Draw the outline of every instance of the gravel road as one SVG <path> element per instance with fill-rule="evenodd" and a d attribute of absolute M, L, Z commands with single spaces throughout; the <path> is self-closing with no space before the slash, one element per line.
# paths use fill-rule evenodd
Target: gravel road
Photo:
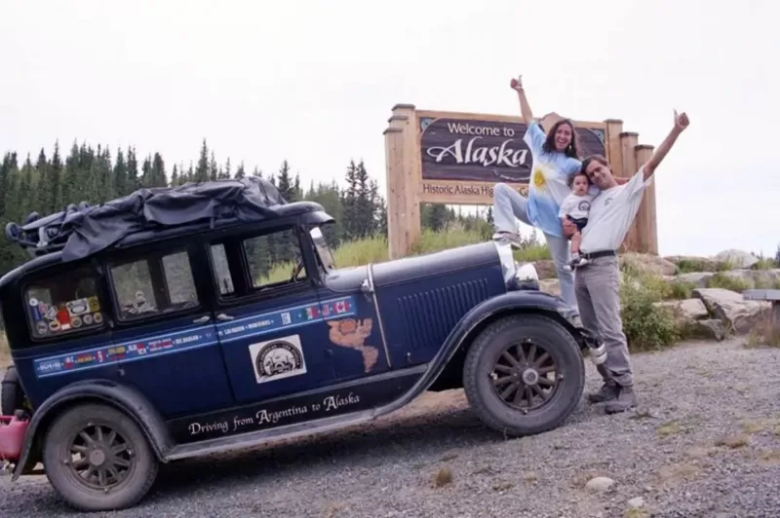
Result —
<path fill-rule="evenodd" d="M 164 468 L 148 497 L 136 509 L 96 516 L 129 517 L 179 517 L 210 516 L 233 517 L 534 517 L 762 517 L 777 515 L 780 499 L 780 349 L 745 349 L 739 339 L 716 344 L 691 342 L 665 352 L 636 355 L 634 361 L 641 404 L 635 412 L 610 417 L 584 401 L 563 428 L 541 435 L 510 441 L 483 428 L 468 410 L 462 391 L 426 395 L 402 411 L 368 426 L 270 448 L 181 462 Z M 3 516 L 77 516 L 58 500 L 44 476 L 11 484 L 8 476 L 0 478 L 0 506 Z M 595 476 L 609 477 L 615 483 L 605 491 L 588 490 L 586 483 Z M 438 471 L 450 469 L 452 481 L 438 488 L 432 483 Z M 588 390 L 600 385 L 592 365 L 588 363 Z M 628 501 L 644 500 L 641 507 L 632 509 Z"/>

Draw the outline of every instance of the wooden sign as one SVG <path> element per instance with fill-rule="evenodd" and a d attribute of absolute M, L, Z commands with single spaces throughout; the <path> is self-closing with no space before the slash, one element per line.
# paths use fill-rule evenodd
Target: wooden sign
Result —
<path fill-rule="evenodd" d="M 498 183 L 506 183 L 525 196 L 532 176 L 532 155 L 523 138 L 528 128 L 522 118 L 497 115 L 416 110 L 413 105 L 395 105 L 385 133 L 387 167 L 388 235 L 391 258 L 404 257 L 420 234 L 420 203 L 483 205 L 493 204 L 493 187 Z M 606 156 L 616 177 L 630 176 L 636 171 L 637 155 L 646 156 L 649 146 L 636 146 L 636 133 L 624 133 L 620 120 L 608 120 L 603 122 L 574 121 L 582 155 L 597 154 Z M 650 187 L 637 217 L 637 221 L 651 217 L 652 225 L 643 231 L 643 239 L 638 238 L 636 227 L 630 230 L 623 248 L 656 253 L 654 192 Z M 561 117 L 553 112 L 539 121 L 544 129 L 550 129 Z"/>

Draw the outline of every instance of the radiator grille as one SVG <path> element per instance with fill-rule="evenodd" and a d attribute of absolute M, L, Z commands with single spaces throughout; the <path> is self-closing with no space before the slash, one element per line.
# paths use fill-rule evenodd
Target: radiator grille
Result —
<path fill-rule="evenodd" d="M 475 306 L 489 297 L 488 283 L 484 278 L 417 293 L 399 298 L 397 302 L 399 312 L 402 316 L 402 323 L 406 345 L 410 349 L 415 350 L 427 347 L 437 347 L 441 345 L 456 324 L 460 321 L 463 316 Z"/>

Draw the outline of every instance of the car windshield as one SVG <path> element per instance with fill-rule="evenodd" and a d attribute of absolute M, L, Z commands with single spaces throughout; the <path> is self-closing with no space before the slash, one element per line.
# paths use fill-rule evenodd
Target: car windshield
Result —
<path fill-rule="evenodd" d="M 334 270 L 336 266 L 334 258 L 323 234 L 319 227 L 315 227 L 310 230 L 310 234 L 314 243 L 321 262 L 326 271 Z"/>

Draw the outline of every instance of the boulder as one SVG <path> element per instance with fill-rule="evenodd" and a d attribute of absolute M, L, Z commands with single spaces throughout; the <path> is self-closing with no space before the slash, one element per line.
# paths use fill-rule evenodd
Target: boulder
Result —
<path fill-rule="evenodd" d="M 715 255 L 714 259 L 720 262 L 728 262 L 736 268 L 749 268 L 759 262 L 759 258 L 747 252 L 736 249 L 727 249 Z"/>
<path fill-rule="evenodd" d="M 679 319 L 690 322 L 706 318 L 710 316 L 705 305 L 701 299 L 694 299 L 664 301 L 655 303 L 656 306 L 667 308 Z"/>
<path fill-rule="evenodd" d="M 673 263 L 661 257 L 649 254 L 629 253 L 625 253 L 620 256 L 620 262 L 621 266 L 628 263 L 635 267 L 642 273 L 652 274 L 661 276 L 674 275 L 677 270 L 677 266 Z"/>
<path fill-rule="evenodd" d="M 591 491 L 596 492 L 604 492 L 608 490 L 614 486 L 616 482 L 612 479 L 607 477 L 596 477 L 589 480 L 586 484 L 586 488 Z"/>
<path fill-rule="evenodd" d="M 557 278 L 557 274 L 554 262 L 551 260 L 538 260 L 533 263 L 538 275 L 540 280 L 547 279 Z"/>
<path fill-rule="evenodd" d="M 556 278 L 551 279 L 544 279 L 539 281 L 541 291 L 552 294 L 553 295 L 560 296 L 560 281 Z"/>
<path fill-rule="evenodd" d="M 696 321 L 693 326 L 688 328 L 690 338 L 713 339 L 721 342 L 726 336 L 726 332 L 725 327 L 722 321 L 717 319 L 707 319 Z"/>
<path fill-rule="evenodd" d="M 693 295 L 703 301 L 708 311 L 725 324 L 726 331 L 733 331 L 736 335 L 746 334 L 758 323 L 769 317 L 771 309 L 771 302 L 745 300 L 741 294 L 720 288 L 698 288 L 693 291 Z"/>

